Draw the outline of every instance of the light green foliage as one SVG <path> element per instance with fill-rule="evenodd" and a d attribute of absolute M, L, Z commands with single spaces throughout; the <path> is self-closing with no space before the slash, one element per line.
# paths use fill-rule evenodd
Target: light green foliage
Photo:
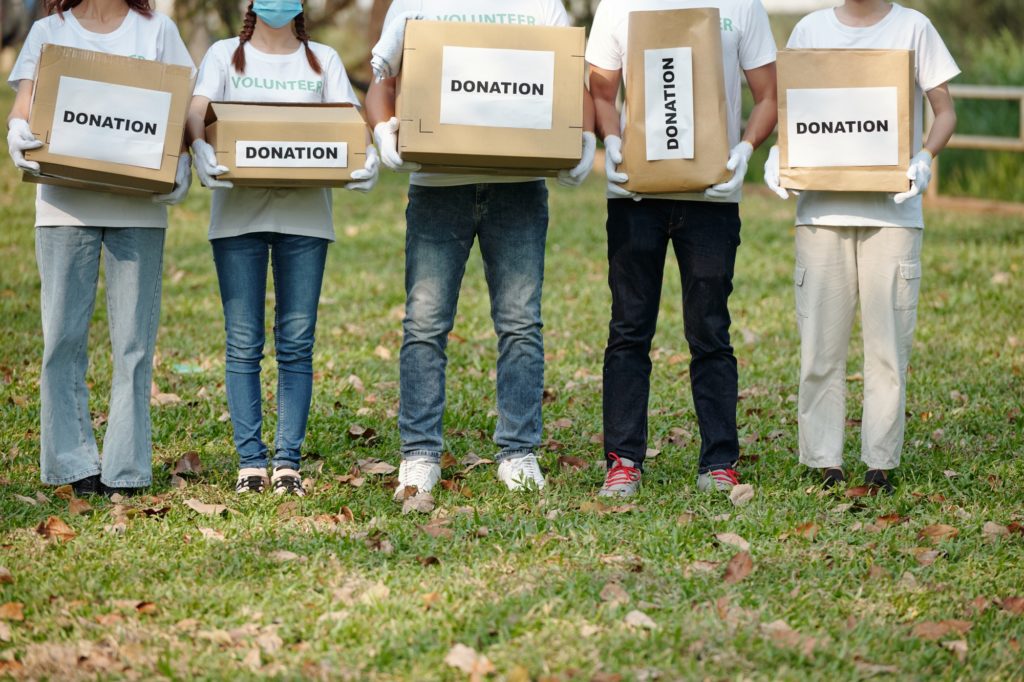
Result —
<path fill-rule="evenodd" d="M 796 334 L 791 285 L 793 204 L 753 195 L 743 204 L 744 226 L 732 306 L 743 396 L 738 411 L 745 461 L 740 470 L 757 494 L 744 508 L 694 492 L 697 446 L 674 260 L 670 258 L 657 338 L 650 429 L 660 454 L 650 462 L 637 509 L 604 514 L 587 507 L 600 481 L 601 365 L 608 316 L 602 178 L 594 177 L 578 192 L 552 187 L 545 307 L 548 402 L 545 407 L 547 490 L 541 496 L 511 495 L 495 480 L 493 466 L 478 467 L 462 481 L 471 497 L 439 489 L 437 507 L 452 515 L 451 538 L 433 538 L 419 528 L 428 518 L 403 516 L 376 479 L 356 489 L 335 481 L 361 458 L 378 457 L 396 463 L 397 358 L 403 297 L 404 184 L 389 173 L 369 198 L 336 192 L 337 243 L 331 247 L 318 330 L 314 405 L 306 451 L 315 491 L 292 511 L 306 521 L 288 520 L 275 499 L 239 499 L 229 492 L 235 467 L 223 388 L 223 324 L 205 226 L 209 192 L 195 186 L 188 202 L 171 213 L 156 382 L 184 403 L 154 409 L 156 500 L 129 501 L 132 507 L 170 506 L 167 516 L 131 518 L 123 535 L 112 534 L 113 506 L 97 500 L 90 516 L 72 516 L 48 488 L 48 502 L 32 505 L 16 498 L 43 490 L 38 481 L 38 382 L 41 348 L 30 194 L 5 162 L 0 172 L 0 314 L 5 324 L 0 350 L 0 562 L 15 582 L 0 585 L 0 602 L 23 602 L 25 621 L 10 621 L 11 641 L 0 643 L 0 660 L 18 658 L 30 678 L 236 679 L 268 674 L 280 679 L 466 680 L 442 661 L 454 642 L 463 643 L 490 657 L 501 680 L 520 665 L 534 678 L 589 680 L 598 671 L 621 674 L 623 680 L 660 679 L 865 679 L 884 664 L 904 679 L 1021 679 L 1024 619 L 993 604 L 978 616 L 968 608 L 972 599 L 1024 596 L 1024 535 L 986 541 L 982 525 L 1024 521 L 1021 402 L 1024 337 L 1021 314 L 1024 250 L 1020 221 L 989 216 L 929 214 L 918 338 L 912 361 L 907 442 L 895 497 L 855 500 L 815 494 L 816 481 L 795 463 Z M 493 456 L 495 347 L 479 255 L 474 253 L 464 284 L 449 366 L 448 447 L 455 456 Z M 111 370 L 102 292 L 90 345 L 91 405 L 101 437 Z M 947 619 L 971 620 L 965 663 L 940 643 L 911 635 L 915 623 Z M 728 531 L 749 540 L 755 569 L 745 581 L 727 586 L 720 577 L 734 551 L 713 538 Z M 922 566 L 915 557 L 920 529 L 938 522 L 957 527 L 958 537 L 940 542 L 934 565 Z M 206 470 L 180 491 L 169 488 L 169 467 L 187 451 L 199 452 Z M 78 534 L 67 544 L 46 543 L 32 530 L 51 514 L 64 518 Z M 236 509 L 224 517 L 200 516 L 182 504 L 190 497 Z M 307 519 L 350 507 L 355 523 L 315 527 Z M 629 593 L 629 605 L 605 604 L 599 594 L 614 579 Z M 631 630 L 623 620 L 635 608 L 658 624 L 654 631 Z M 375 429 L 380 439 L 368 445 L 347 436 L 352 423 Z M 277 388 L 270 346 L 263 379 L 269 407 Z M 859 477 L 857 427 L 850 426 L 847 462 Z M 593 466 L 581 471 L 559 470 L 559 455 L 581 457 Z M 773 637 L 765 625 L 781 618 L 800 635 Z M 859 418 L 860 382 L 850 378 L 850 418 Z M 907 522 L 872 531 L 877 516 L 908 516 Z M 117 600 L 154 601 L 157 612 L 146 614 Z M 860 372 L 860 341 L 853 341 L 849 374 Z M 794 531 L 808 522 L 820 527 L 813 541 Z M 390 554 L 370 546 L 380 533 L 394 546 Z M 204 538 L 202 527 L 223 533 L 224 542 Z M 704 574 L 694 562 L 719 562 Z M 572 427 L 550 428 L 565 417 Z"/>

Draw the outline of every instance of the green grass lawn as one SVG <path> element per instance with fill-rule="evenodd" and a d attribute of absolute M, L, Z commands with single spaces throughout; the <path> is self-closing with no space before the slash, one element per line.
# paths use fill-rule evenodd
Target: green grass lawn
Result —
<path fill-rule="evenodd" d="M 360 488 L 337 479 L 368 457 L 397 464 L 397 388 L 403 279 L 404 184 L 390 175 L 369 198 L 336 192 L 337 243 L 332 246 L 320 312 L 314 403 L 305 455 L 313 493 L 302 502 L 239 498 L 230 492 L 235 470 L 223 384 L 223 323 L 205 227 L 209 194 L 199 187 L 171 214 L 156 383 L 183 402 L 154 408 L 155 496 L 115 504 L 94 500 L 92 514 L 72 515 L 67 502 L 38 483 L 38 382 L 41 347 L 31 196 L 4 159 L 0 173 L 0 313 L 4 322 L 0 354 L 0 567 L 0 602 L 24 604 L 0 609 L 0 670 L 30 678 L 309 678 L 371 680 L 468 679 L 444 660 L 455 643 L 464 644 L 490 659 L 493 680 L 860 679 L 878 675 L 914 679 L 1022 679 L 1024 578 L 1024 415 L 1024 268 L 1024 225 L 1019 218 L 929 213 L 924 253 L 925 273 L 909 390 L 907 442 L 895 497 L 822 496 L 796 461 L 795 399 L 798 349 L 791 283 L 794 206 L 754 193 L 743 203 L 744 226 L 732 308 L 741 385 L 742 474 L 757 492 L 746 507 L 694 491 L 697 446 L 674 260 L 667 272 L 651 407 L 651 446 L 659 449 L 635 505 L 604 510 L 593 503 L 601 472 L 601 362 L 608 315 L 601 177 L 575 192 L 553 187 L 544 306 L 547 356 L 546 448 L 542 458 L 550 486 L 541 494 L 510 494 L 494 479 L 494 465 L 478 466 L 437 496 L 433 516 L 400 513 L 382 476 L 368 476 Z M 455 459 L 493 456 L 495 346 L 479 257 L 473 254 L 450 349 L 447 447 Z M 111 372 L 102 292 L 90 345 L 93 414 L 101 436 Z M 859 477 L 860 341 L 851 348 L 848 463 Z M 722 578 L 738 549 L 715 538 L 727 532 L 748 540 L 754 571 L 737 583 Z M 204 469 L 181 490 L 170 484 L 172 466 L 188 452 L 197 452 Z M 67 543 L 44 539 L 35 529 L 53 515 L 77 533 Z M 184 504 L 189 499 L 231 507 L 224 516 L 199 514 Z M 920 532 L 939 523 L 959 533 L 933 542 Z M 272 358 L 263 375 L 269 410 L 276 384 Z M 376 431 L 371 440 L 349 434 L 355 424 Z M 581 458 L 589 467 L 562 467 L 559 457 Z M 647 615 L 654 626 L 637 625 L 634 610 Z"/>

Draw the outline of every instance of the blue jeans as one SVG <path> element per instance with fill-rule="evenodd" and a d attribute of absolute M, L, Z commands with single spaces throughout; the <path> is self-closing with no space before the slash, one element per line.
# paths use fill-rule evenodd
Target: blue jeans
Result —
<path fill-rule="evenodd" d="M 151 485 L 152 451 L 149 401 L 153 354 L 159 321 L 164 228 L 40 227 L 36 229 L 36 253 L 41 282 L 41 310 L 44 347 L 40 385 L 40 449 L 41 481 L 58 486 L 100 473 L 103 484 L 123 489 Z M 105 263 L 107 314 L 112 351 L 113 369 L 107 425 L 101 460 L 93 430 L 86 381 L 89 327 L 95 304 L 101 256 Z"/>
<path fill-rule="evenodd" d="M 277 413 L 278 419 L 273 466 L 299 469 L 301 447 L 304 441 L 312 394 L 312 361 L 318 304 L 329 241 L 319 238 L 273 233 L 251 233 L 211 240 L 219 282 L 226 327 L 226 394 L 241 468 L 267 468 L 268 450 L 262 439 L 262 406 L 260 369 L 265 339 L 265 309 L 268 259 L 273 269 L 275 298 L 274 336 L 278 370 Z"/>
<path fill-rule="evenodd" d="M 741 230 L 737 203 L 648 199 L 638 202 L 627 199 L 608 200 L 608 255 L 612 310 L 603 374 L 604 450 L 642 464 L 646 455 L 651 364 L 650 351 L 656 328 L 667 249 L 670 242 L 675 252 L 682 282 L 684 333 L 691 354 L 690 371 L 691 390 L 701 438 L 699 473 L 734 466 L 739 456 L 736 417 L 738 375 L 736 359 L 730 341 L 730 316 L 728 305 Z"/>
<path fill-rule="evenodd" d="M 406 302 L 400 363 L 400 399 L 399 422 L 402 458 L 439 460 L 443 449 L 442 421 L 445 405 L 446 344 L 454 323 L 460 287 L 474 239 L 479 239 L 491 304 L 491 314 L 498 341 L 497 382 L 498 420 L 493 439 L 500 448 L 499 461 L 535 450 L 541 444 L 544 359 L 541 312 L 541 300 L 548 215 L 546 186 L 542 180 L 508 184 L 492 183 L 446 187 L 410 186 L 407 211 L 406 262 Z"/>

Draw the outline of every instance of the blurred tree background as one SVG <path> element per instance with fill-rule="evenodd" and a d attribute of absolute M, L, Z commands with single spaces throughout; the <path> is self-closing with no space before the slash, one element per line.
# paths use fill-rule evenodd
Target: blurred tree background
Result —
<path fill-rule="evenodd" d="M 903 4 L 927 14 L 946 42 L 964 73 L 954 82 L 967 84 L 1024 86 L 1024 16 L 1022 0 L 978 0 L 969 4 L 959 0 L 904 0 Z M 314 38 L 337 48 L 356 85 L 365 88 L 369 79 L 368 56 L 391 0 L 306 0 L 307 22 Z M 945 194 L 964 195 L 1024 202 L 1024 154 L 987 152 L 968 150 L 949 150 L 942 155 L 941 191 Z M 246 2 L 239 0 L 154 0 L 154 7 L 174 17 L 197 63 L 213 41 L 237 34 Z M 959 133 L 1017 136 L 1023 115 L 1016 102 L 958 101 Z M 16 49 L 32 21 L 42 10 L 43 0 L 0 0 L 0 22 L 5 52 L 1 66 L 8 71 Z M 599 0 L 563 0 L 575 23 L 589 28 Z M 800 14 L 772 13 L 772 26 L 778 44 L 784 45 Z M 760 164 L 753 163 L 751 180 L 758 180 Z M 771 10 L 779 4 L 769 0 L 765 3 Z"/>

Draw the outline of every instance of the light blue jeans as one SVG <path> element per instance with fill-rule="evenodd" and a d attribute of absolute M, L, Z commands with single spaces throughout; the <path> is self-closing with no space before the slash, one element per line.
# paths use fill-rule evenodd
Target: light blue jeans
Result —
<path fill-rule="evenodd" d="M 269 460 L 273 467 L 300 468 L 301 448 L 305 438 L 312 394 L 313 374 L 312 364 L 318 304 L 329 241 L 315 237 L 259 232 L 211 240 L 224 311 L 226 332 L 226 392 L 240 468 L 266 468 Z M 274 323 L 275 349 L 278 368 L 277 406 L 277 428 L 273 458 L 268 458 L 268 448 L 262 437 L 262 396 L 260 376 L 265 340 L 265 315 L 268 261 L 273 269 L 275 298 Z"/>
<path fill-rule="evenodd" d="M 406 262 L 406 304 L 400 360 L 400 399 L 399 422 L 402 458 L 439 461 L 443 447 L 442 421 L 445 405 L 446 344 L 454 323 L 460 289 L 470 251 L 478 238 L 491 304 L 491 314 L 498 341 L 497 380 L 498 419 L 493 439 L 500 449 L 498 461 L 536 450 L 541 443 L 544 366 L 541 307 L 546 234 L 548 223 L 547 190 L 543 180 L 508 184 L 490 183 L 448 187 L 410 186 L 407 211 Z"/>
<path fill-rule="evenodd" d="M 40 386 L 41 418 L 40 443 L 41 479 L 46 484 L 61 485 L 100 473 L 103 483 L 112 487 L 145 487 L 152 483 L 152 452 L 149 402 L 153 355 L 159 320 L 162 264 L 165 229 L 158 228 L 40 227 L 36 228 L 36 253 L 41 282 L 41 308 L 44 346 Z M 113 360 L 113 373 L 102 459 L 93 433 L 86 376 L 88 361 L 87 341 L 96 297 L 101 254 L 105 265 L 107 312 Z"/>

